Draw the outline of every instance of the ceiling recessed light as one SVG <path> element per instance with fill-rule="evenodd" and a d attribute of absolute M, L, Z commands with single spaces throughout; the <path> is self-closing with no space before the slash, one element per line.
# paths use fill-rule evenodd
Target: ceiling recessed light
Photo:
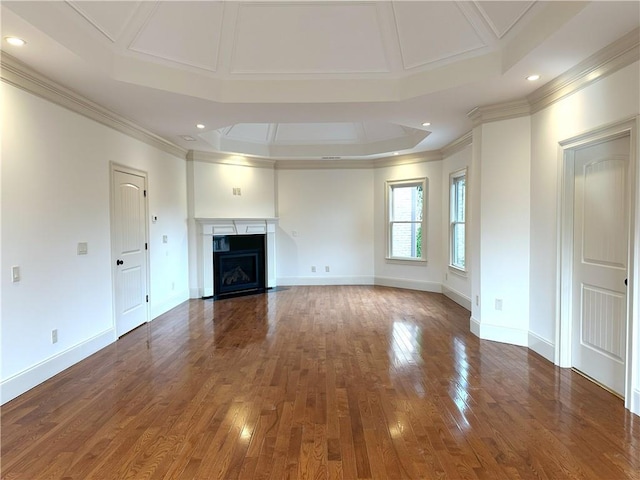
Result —
<path fill-rule="evenodd" d="M 204 129 L 205 127 L 205 125 L 203 124 L 196 124 L 196 128 L 200 129 Z"/>
<path fill-rule="evenodd" d="M 528 76 L 525 78 L 529 81 L 536 81 L 540 79 L 540 75 L 536 74 L 533 74 Z"/>
<path fill-rule="evenodd" d="M 393 152 L 393 155 L 399 155 L 399 152 Z"/>
<path fill-rule="evenodd" d="M 432 124 L 429 122 L 426 122 L 422 123 L 422 126 L 429 126 Z"/>
<path fill-rule="evenodd" d="M 11 36 L 4 37 L 6 42 L 13 46 L 24 46 L 26 43 L 26 41 L 20 38 Z"/>

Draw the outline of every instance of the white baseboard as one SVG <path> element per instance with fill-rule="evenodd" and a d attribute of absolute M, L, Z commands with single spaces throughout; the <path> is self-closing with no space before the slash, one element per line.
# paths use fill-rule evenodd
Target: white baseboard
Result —
<path fill-rule="evenodd" d="M 478 321 L 472 317 L 470 326 L 472 333 L 482 339 L 520 346 L 524 346 L 528 347 L 528 330 L 513 329 L 508 327 L 486 324 Z"/>
<path fill-rule="evenodd" d="M 447 286 L 442 285 L 442 293 L 447 297 L 456 303 L 460 305 L 470 311 L 472 306 L 470 298 L 463 294 Z"/>
<path fill-rule="evenodd" d="M 640 416 L 640 390 L 635 389 L 634 391 L 633 389 L 631 401 L 629 406 L 629 410 L 634 414 Z"/>
<path fill-rule="evenodd" d="M 479 320 L 478 320 L 472 316 L 470 318 L 470 331 L 476 336 L 480 338 L 480 324 Z"/>
<path fill-rule="evenodd" d="M 85 341 L 31 367 L 13 376 L 8 378 L 0 383 L 0 404 L 4 404 L 82 360 L 86 358 L 112 343 L 116 340 L 116 333 L 114 328 L 110 329 L 97 335 L 90 339 Z"/>
<path fill-rule="evenodd" d="M 555 359 L 555 346 L 549 341 L 545 339 L 530 331 L 529 330 L 528 337 L 528 347 L 546 359 L 553 363 L 554 363 Z"/>
<path fill-rule="evenodd" d="M 178 305 L 182 303 L 190 298 L 190 291 L 184 290 L 156 304 L 155 302 L 150 309 L 150 319 L 152 320 L 165 313 Z"/>
<path fill-rule="evenodd" d="M 375 285 L 399 288 L 424 291 L 438 293 L 442 293 L 442 284 L 438 282 L 421 281 L 398 278 L 375 276 L 374 281 Z"/>
<path fill-rule="evenodd" d="M 291 277 L 279 277 L 276 282 L 277 286 L 316 286 L 339 285 L 373 285 L 373 277 L 369 276 L 326 276 Z"/>

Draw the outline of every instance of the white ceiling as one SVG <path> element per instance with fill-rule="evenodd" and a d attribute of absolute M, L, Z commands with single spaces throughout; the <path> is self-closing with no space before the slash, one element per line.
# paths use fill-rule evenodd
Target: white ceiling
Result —
<path fill-rule="evenodd" d="M 284 1 L 130 1 L 114 2 L 90 1 L 1 2 L 2 36 L 15 35 L 27 40 L 27 45 L 18 49 L 3 42 L 1 49 L 46 76 L 181 147 L 195 151 L 240 153 L 273 159 L 297 159 L 331 157 L 368 158 L 440 149 L 471 129 L 467 113 L 475 107 L 523 98 L 539 87 L 640 25 L 640 2 L 421 1 Z M 532 72 L 543 76 L 538 84 L 524 80 Z M 195 128 L 197 122 L 207 126 L 202 130 Z"/>

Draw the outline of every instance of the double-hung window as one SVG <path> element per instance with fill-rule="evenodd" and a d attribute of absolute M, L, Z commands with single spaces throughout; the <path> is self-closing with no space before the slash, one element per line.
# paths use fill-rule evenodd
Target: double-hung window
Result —
<path fill-rule="evenodd" d="M 454 173 L 450 175 L 450 266 L 458 270 L 466 271 L 466 238 L 465 234 L 466 218 L 466 169 Z"/>
<path fill-rule="evenodd" d="M 427 182 L 426 178 L 386 182 L 387 216 L 388 235 L 387 240 L 387 258 L 403 260 L 426 260 L 425 242 L 426 234 L 426 212 Z"/>

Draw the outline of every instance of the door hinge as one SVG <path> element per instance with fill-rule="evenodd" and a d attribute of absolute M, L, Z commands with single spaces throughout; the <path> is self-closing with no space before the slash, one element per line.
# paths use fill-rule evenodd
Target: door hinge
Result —
<path fill-rule="evenodd" d="M 148 304 L 149 300 L 149 295 L 146 295 L 146 301 Z"/>
<path fill-rule="evenodd" d="M 148 250 L 148 243 L 145 242 L 145 250 Z"/>
<path fill-rule="evenodd" d="M 142 191 L 144 192 L 143 193 L 144 197 L 147 197 L 147 193 L 146 189 Z"/>

